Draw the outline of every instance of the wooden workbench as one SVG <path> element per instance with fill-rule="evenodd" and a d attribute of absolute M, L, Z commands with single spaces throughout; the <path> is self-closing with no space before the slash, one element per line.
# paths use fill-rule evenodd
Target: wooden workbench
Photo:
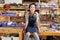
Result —
<path fill-rule="evenodd" d="M 19 40 L 22 40 L 22 33 L 23 29 L 17 28 L 5 27 L 0 27 L 0 33 L 10 34 L 11 33 L 18 33 L 19 35 Z"/>
<path fill-rule="evenodd" d="M 42 32 L 38 35 L 43 36 L 60 36 L 60 33 L 56 32 Z"/>
<path fill-rule="evenodd" d="M 53 28 L 49 28 L 43 27 L 41 28 L 40 29 L 39 36 L 60 36 L 60 31 L 56 31 L 55 32 L 53 31 L 54 32 L 50 31 L 52 32 L 47 31 L 46 33 L 46 30 L 51 30 Z"/>

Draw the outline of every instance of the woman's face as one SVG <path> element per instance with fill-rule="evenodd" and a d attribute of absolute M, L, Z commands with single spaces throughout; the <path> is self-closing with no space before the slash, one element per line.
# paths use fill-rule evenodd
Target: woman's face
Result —
<path fill-rule="evenodd" d="M 30 7 L 30 11 L 33 13 L 35 10 L 35 5 L 31 5 Z"/>

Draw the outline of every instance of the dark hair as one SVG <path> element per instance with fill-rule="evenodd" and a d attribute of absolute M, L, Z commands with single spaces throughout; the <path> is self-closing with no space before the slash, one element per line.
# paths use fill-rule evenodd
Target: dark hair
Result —
<path fill-rule="evenodd" d="M 33 3 L 29 5 L 29 10 L 32 4 L 33 5 L 34 5 L 36 9 L 36 5 L 37 4 Z"/>

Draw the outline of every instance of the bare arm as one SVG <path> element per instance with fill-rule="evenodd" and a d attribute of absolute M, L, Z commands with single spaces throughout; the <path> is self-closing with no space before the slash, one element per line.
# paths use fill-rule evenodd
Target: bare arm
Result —
<path fill-rule="evenodd" d="M 27 28 L 28 22 L 28 18 L 29 16 L 28 11 L 25 15 L 26 22 L 25 29 Z"/>
<path fill-rule="evenodd" d="M 40 24 L 40 20 L 39 15 L 40 14 L 36 13 L 37 20 L 36 21 L 38 30 L 39 30 Z"/>

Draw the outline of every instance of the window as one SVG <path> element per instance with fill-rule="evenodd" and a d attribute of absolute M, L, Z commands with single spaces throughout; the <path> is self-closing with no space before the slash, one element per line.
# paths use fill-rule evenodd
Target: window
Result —
<path fill-rule="evenodd" d="M 6 2 L 4 0 L 0 0 L 0 4 L 2 4 Z"/>

